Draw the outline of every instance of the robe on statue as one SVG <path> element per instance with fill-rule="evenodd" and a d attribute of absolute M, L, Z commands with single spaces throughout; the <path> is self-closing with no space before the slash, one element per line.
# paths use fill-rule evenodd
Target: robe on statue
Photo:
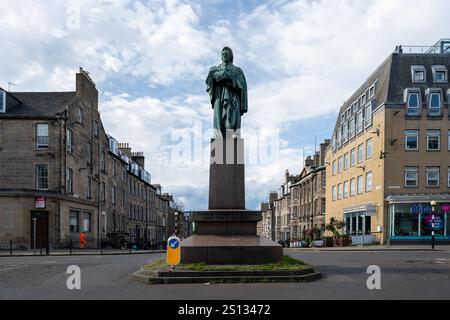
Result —
<path fill-rule="evenodd" d="M 247 83 L 243 71 L 232 64 L 223 64 L 211 68 L 206 81 L 207 89 L 211 99 L 211 103 L 214 110 L 214 127 L 217 136 L 220 132 L 224 137 L 227 129 L 238 130 L 241 128 L 241 116 L 248 111 L 247 94 Z"/>

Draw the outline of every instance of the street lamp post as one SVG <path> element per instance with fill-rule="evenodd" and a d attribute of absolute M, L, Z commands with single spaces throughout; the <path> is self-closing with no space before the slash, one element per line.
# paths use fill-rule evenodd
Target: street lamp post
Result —
<path fill-rule="evenodd" d="M 174 215 L 175 217 L 175 236 L 177 236 L 178 219 L 178 211 L 175 211 Z"/>
<path fill-rule="evenodd" d="M 432 215 L 431 219 L 432 225 L 432 249 L 434 252 L 435 248 L 435 207 L 437 203 L 436 201 L 431 201 L 432 211 Z"/>
<path fill-rule="evenodd" d="M 36 255 L 36 235 L 37 227 L 36 229 L 37 218 L 35 217 L 32 218 L 33 222 L 33 243 L 34 251 L 34 255 Z"/>
<path fill-rule="evenodd" d="M 361 225 L 362 231 L 362 247 L 364 247 L 364 243 L 365 227 L 366 229 L 365 222 L 365 214 L 363 214 L 361 215 L 362 221 L 362 227 Z"/>

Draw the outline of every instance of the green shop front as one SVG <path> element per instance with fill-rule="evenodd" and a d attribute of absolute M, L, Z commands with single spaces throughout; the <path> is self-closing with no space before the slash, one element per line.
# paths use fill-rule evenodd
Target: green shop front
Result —
<path fill-rule="evenodd" d="M 389 240 L 390 244 L 430 244 L 432 237 L 432 224 L 434 215 L 434 221 L 435 239 L 437 243 L 450 244 L 450 195 L 434 196 L 419 195 L 415 196 L 401 196 L 390 196 L 386 199 L 388 204 L 389 220 Z M 436 201 L 436 205 L 432 207 L 432 201 Z"/>

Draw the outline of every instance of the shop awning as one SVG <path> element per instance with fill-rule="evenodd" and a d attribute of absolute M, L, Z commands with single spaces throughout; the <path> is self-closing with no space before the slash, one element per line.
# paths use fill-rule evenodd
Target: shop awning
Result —
<path fill-rule="evenodd" d="M 428 203 L 432 201 L 443 202 L 450 202 L 450 194 L 414 194 L 410 195 L 404 194 L 402 195 L 388 195 L 385 200 L 386 201 L 390 204 L 401 203 Z"/>
<path fill-rule="evenodd" d="M 348 213 L 361 212 L 365 212 L 364 214 L 367 216 L 375 216 L 376 214 L 377 209 L 376 205 L 370 204 L 366 204 L 364 205 L 360 205 L 344 208 L 343 211 L 344 214 Z"/>

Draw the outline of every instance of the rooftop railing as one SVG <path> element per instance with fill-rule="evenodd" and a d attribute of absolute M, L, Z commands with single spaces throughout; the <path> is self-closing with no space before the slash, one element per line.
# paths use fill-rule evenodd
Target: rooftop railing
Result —
<path fill-rule="evenodd" d="M 415 45 L 400 46 L 396 47 L 395 51 L 396 53 L 411 54 L 450 54 L 450 39 L 443 39 L 439 41 L 439 42 L 432 46 L 413 46 Z"/>

